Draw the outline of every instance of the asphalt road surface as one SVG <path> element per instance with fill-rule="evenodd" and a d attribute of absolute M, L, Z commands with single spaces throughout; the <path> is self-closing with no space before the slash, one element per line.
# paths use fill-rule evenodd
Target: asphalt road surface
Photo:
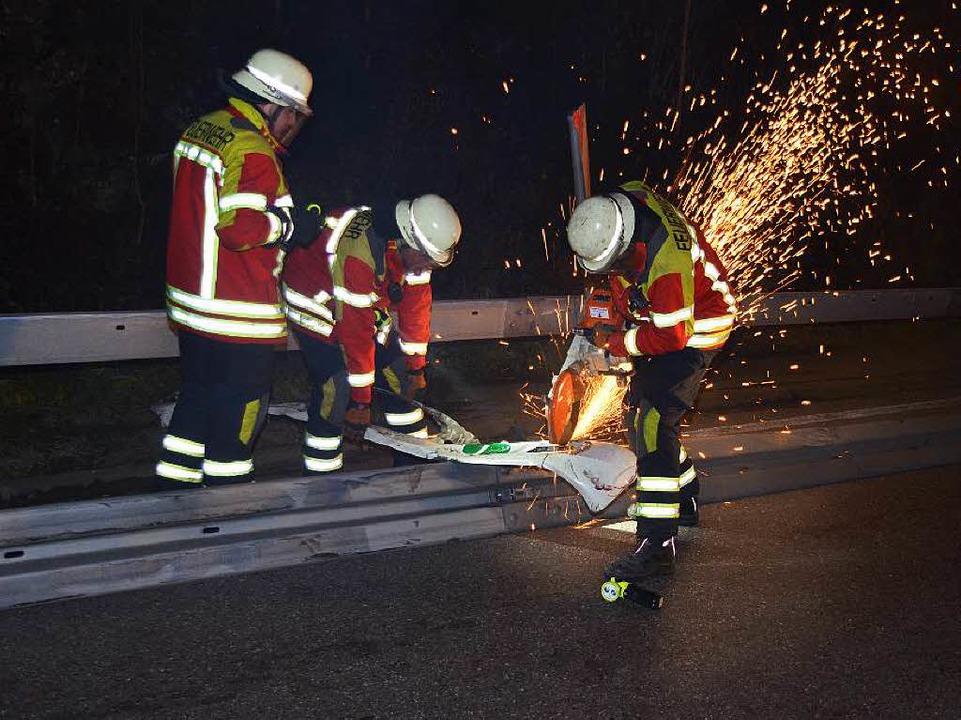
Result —
<path fill-rule="evenodd" d="M 708 506 L 699 529 L 682 530 L 679 569 L 663 588 L 668 602 L 659 613 L 623 602 L 608 606 L 598 595 L 603 563 L 630 548 L 631 534 L 603 527 L 573 528 L 336 559 L 275 571 L 0 612 L 0 718 L 270 718 L 893 717 L 956 717 L 961 703 L 961 565 L 961 466 L 948 467 Z"/>

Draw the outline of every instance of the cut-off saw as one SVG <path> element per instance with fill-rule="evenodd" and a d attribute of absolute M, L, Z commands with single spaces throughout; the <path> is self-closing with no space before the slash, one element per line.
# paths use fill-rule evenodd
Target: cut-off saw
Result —
<path fill-rule="evenodd" d="M 605 288 L 592 288 L 586 297 L 582 319 L 579 327 L 575 329 L 563 364 L 553 379 L 546 403 L 547 439 L 558 445 L 567 445 L 572 439 L 581 411 L 587 385 L 591 378 L 604 375 L 616 377 L 619 384 L 626 384 L 633 371 L 629 358 L 615 357 L 608 351 L 593 344 L 590 339 L 600 332 L 612 333 L 624 328 L 624 319 L 615 308 L 610 291 Z"/>

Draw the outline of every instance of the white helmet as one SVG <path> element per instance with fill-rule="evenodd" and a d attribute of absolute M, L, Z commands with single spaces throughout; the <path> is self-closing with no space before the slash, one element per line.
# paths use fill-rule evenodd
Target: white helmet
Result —
<path fill-rule="evenodd" d="M 311 73 L 305 65 L 289 55 L 273 49 L 262 49 L 252 55 L 244 68 L 234 74 L 231 79 L 267 102 L 294 109 L 306 117 L 312 115 L 312 111 L 308 105 L 308 100 L 313 84 Z"/>
<path fill-rule="evenodd" d="M 400 200 L 395 207 L 395 218 L 404 242 L 413 248 L 426 254 L 438 267 L 445 267 L 452 262 L 455 248 L 459 241 L 461 233 L 461 222 L 454 208 L 443 198 L 435 194 L 426 194 L 411 200 Z"/>
<path fill-rule="evenodd" d="M 635 218 L 634 208 L 629 199 L 620 192 L 587 198 L 576 207 L 567 226 L 567 234 L 569 245 L 576 255 L 581 266 L 589 272 L 602 273 L 608 270 L 629 247 L 634 234 Z"/>

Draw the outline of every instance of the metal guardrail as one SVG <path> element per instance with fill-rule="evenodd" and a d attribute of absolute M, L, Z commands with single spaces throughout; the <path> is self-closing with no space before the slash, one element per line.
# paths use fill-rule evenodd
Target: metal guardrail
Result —
<path fill-rule="evenodd" d="M 579 496 L 564 482 L 541 470 L 440 463 L 207 489 L 58 504 L 0 512 L 0 608 L 161 585 L 292 565 L 331 556 L 441 543 L 578 523 L 591 518 Z M 758 423 L 689 432 L 684 440 L 707 457 L 699 462 L 703 501 L 710 502 L 961 462 L 961 414 L 957 397 L 944 400 L 791 418 L 789 433 L 776 423 Z M 630 491 L 603 512 L 601 517 L 623 517 Z"/>
<path fill-rule="evenodd" d="M 168 330 L 164 311 L 0 315 L 0 366 L 76 363 L 171 357 L 178 355 L 176 337 Z M 760 326 L 952 317 L 961 315 L 961 288 L 942 289 L 861 291 L 821 293 L 780 293 L 769 296 L 759 303 L 751 316 L 743 319 L 744 324 Z M 581 305 L 581 296 L 546 296 L 490 300 L 436 301 L 432 321 L 433 341 L 440 342 L 564 334 L 577 322 Z"/>

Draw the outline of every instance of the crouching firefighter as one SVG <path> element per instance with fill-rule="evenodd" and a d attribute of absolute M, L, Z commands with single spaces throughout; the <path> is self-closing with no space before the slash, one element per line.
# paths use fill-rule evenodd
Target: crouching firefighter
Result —
<path fill-rule="evenodd" d="M 181 488 L 249 481 L 253 472 L 252 448 L 266 413 L 275 346 L 287 343 L 287 329 L 278 289 L 279 271 L 287 248 L 298 237 L 314 238 L 318 229 L 301 225 L 279 160 L 311 112 L 307 103 L 313 76 L 301 62 L 279 51 L 266 49 L 253 54 L 246 66 L 223 83 L 228 96 L 226 107 L 198 119 L 185 130 L 174 150 L 174 182 L 167 252 L 166 301 L 168 321 L 178 335 L 183 382 L 156 469 L 160 488 Z"/>
<path fill-rule="evenodd" d="M 307 474 L 330 472 L 343 467 L 342 440 L 360 441 L 370 420 L 374 386 L 390 391 L 379 403 L 388 425 L 399 432 L 425 437 L 427 420 L 418 404 L 408 402 L 427 386 L 425 374 L 432 299 L 430 281 L 432 268 L 449 266 L 461 233 L 461 221 L 452 206 L 440 196 L 430 194 L 375 209 L 365 206 L 337 210 L 326 218 L 326 228 L 309 247 L 294 248 L 286 260 L 282 286 L 287 318 L 300 346 L 312 382 L 304 444 L 304 467 Z"/>
<path fill-rule="evenodd" d="M 588 198 L 575 208 L 567 227 L 568 241 L 582 267 L 590 273 L 609 273 L 613 302 L 628 321 L 624 330 L 593 332 L 591 342 L 617 356 L 633 358 L 634 371 L 627 401 L 626 425 L 637 458 L 636 499 L 628 514 L 637 520 L 635 552 L 605 568 L 605 577 L 632 579 L 672 572 L 675 561 L 675 538 L 681 516 L 689 526 L 697 523 L 698 482 L 692 460 L 681 447 L 679 435 L 682 416 L 691 409 L 710 363 L 729 337 L 735 323 L 736 301 L 721 261 L 702 233 L 689 222 L 681 212 L 641 182 L 630 182 L 607 194 Z"/>

